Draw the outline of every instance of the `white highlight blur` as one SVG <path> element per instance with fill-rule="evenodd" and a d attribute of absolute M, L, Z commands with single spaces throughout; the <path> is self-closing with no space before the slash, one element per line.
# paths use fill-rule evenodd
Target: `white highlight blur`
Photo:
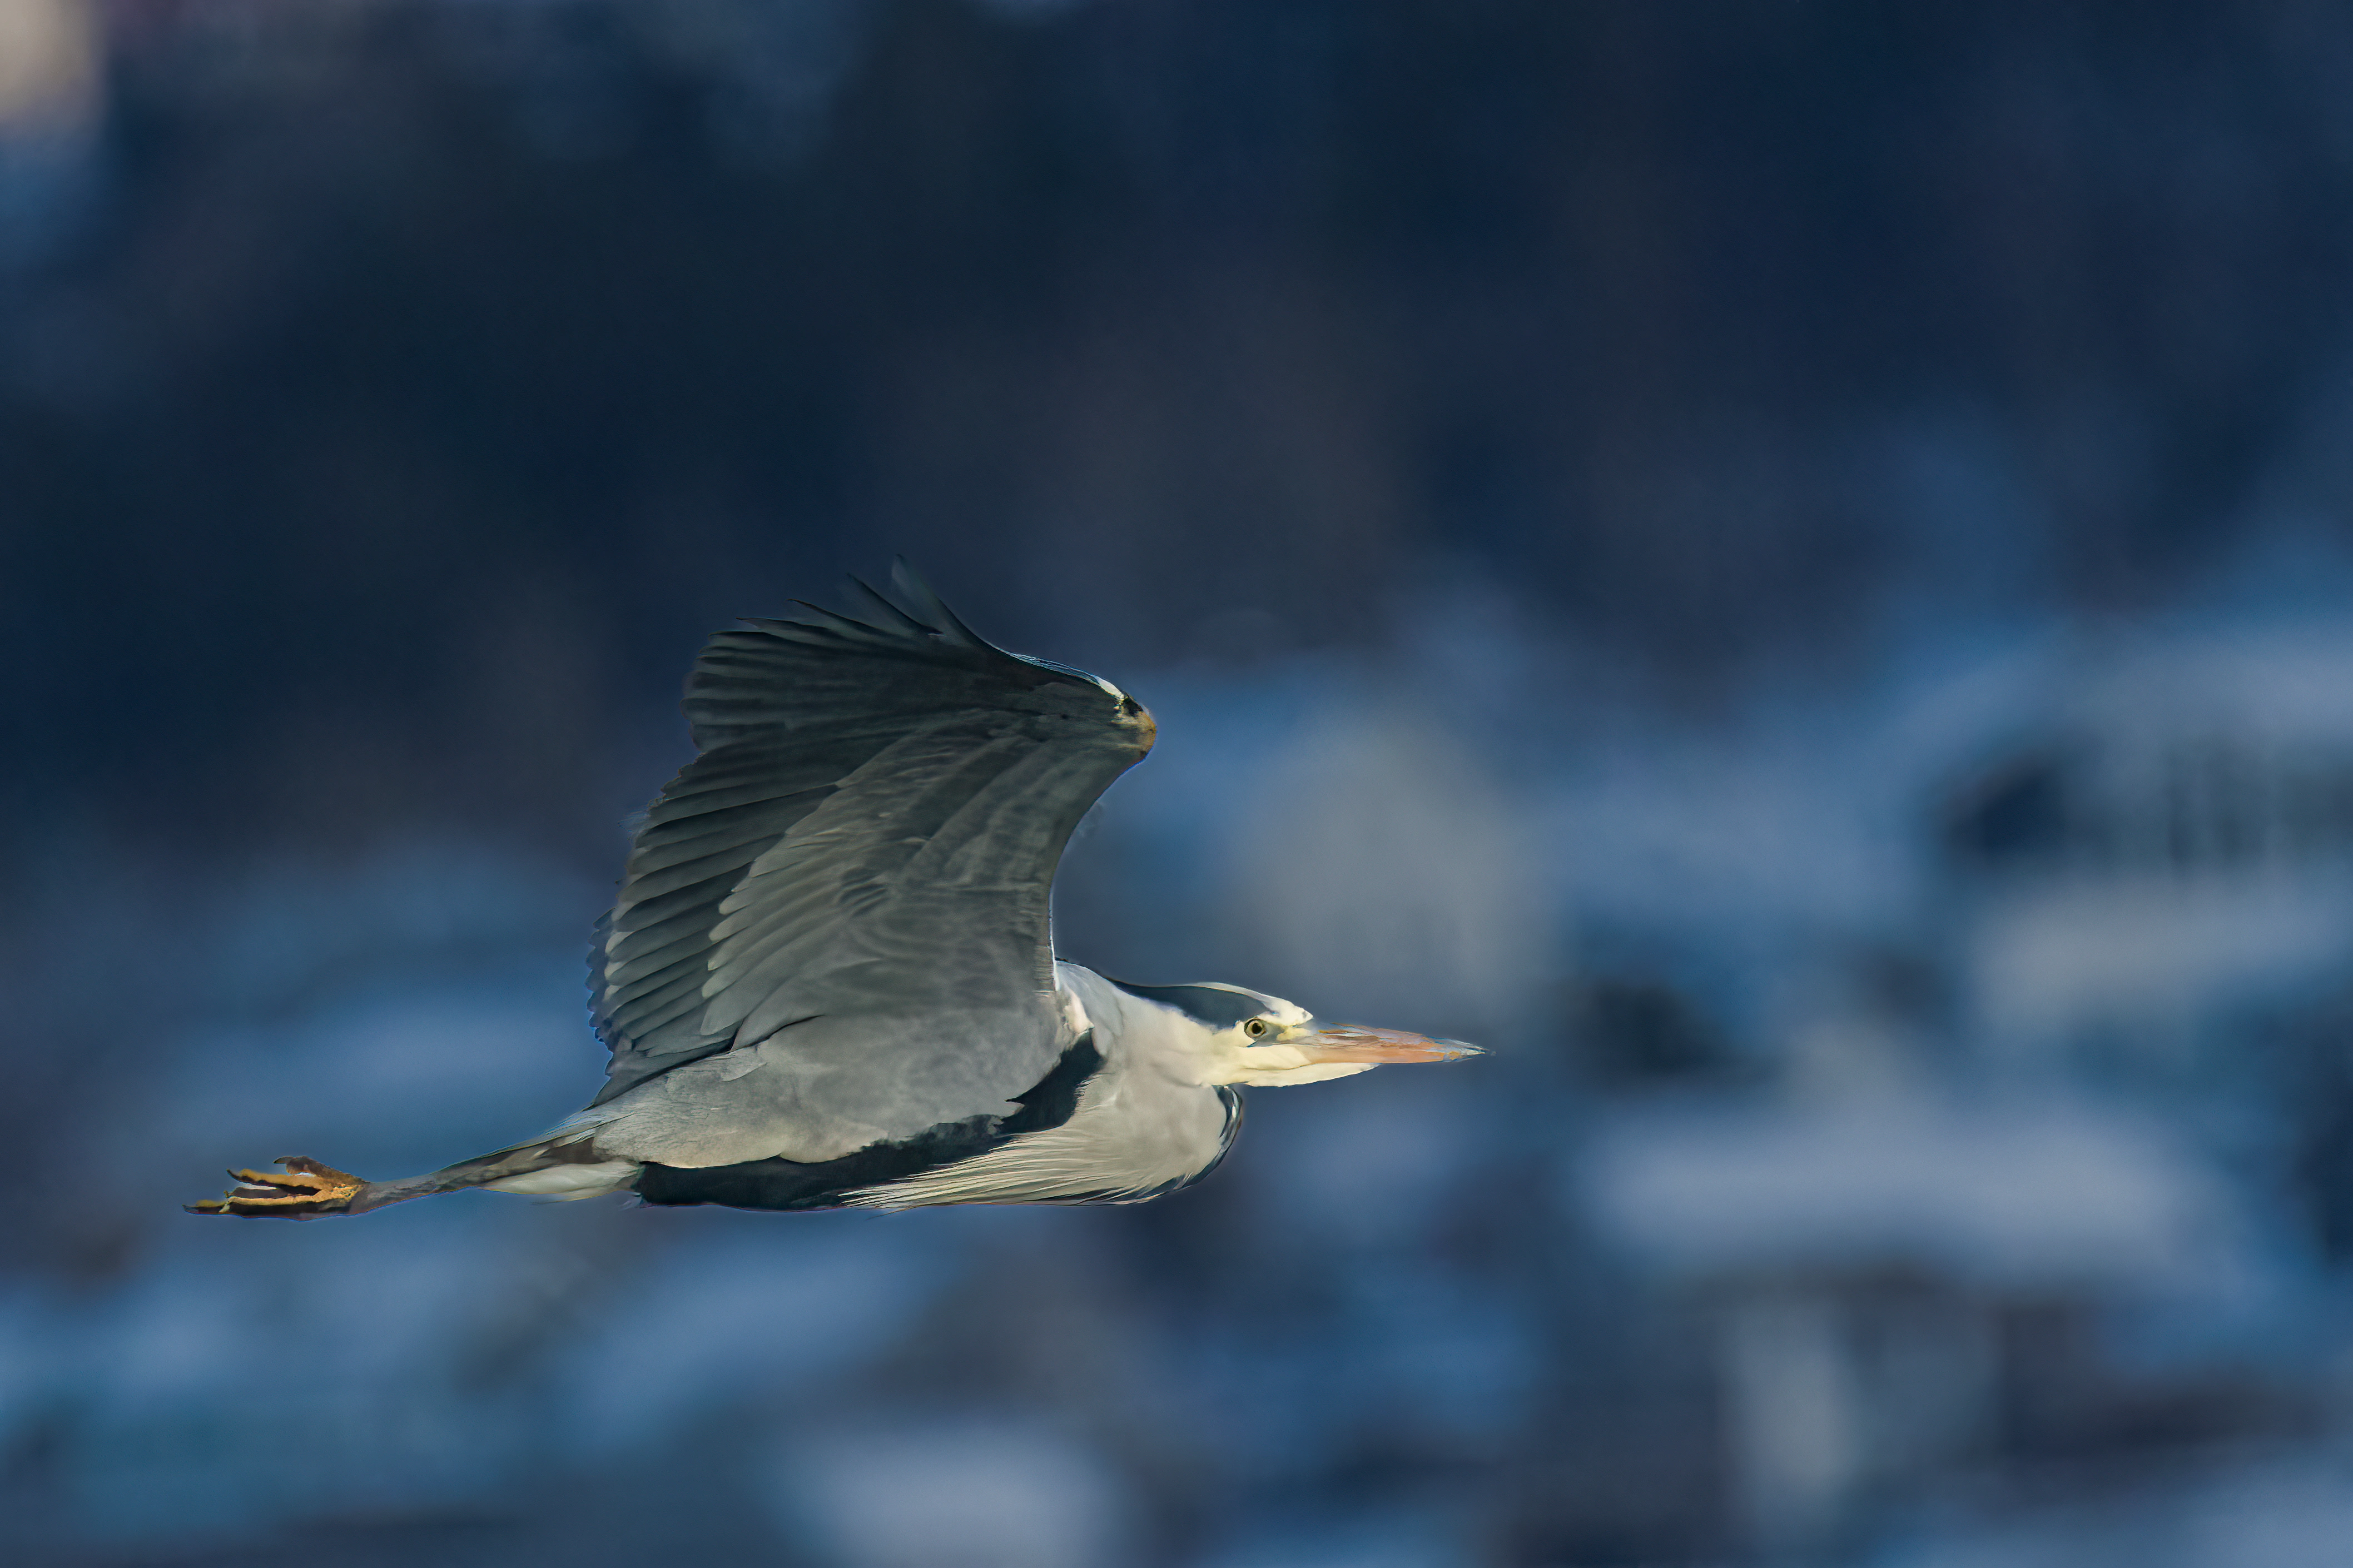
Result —
<path fill-rule="evenodd" d="M 100 89 L 99 29 L 88 0 L 0 0 L 0 135 L 77 131 L 95 118 Z"/>

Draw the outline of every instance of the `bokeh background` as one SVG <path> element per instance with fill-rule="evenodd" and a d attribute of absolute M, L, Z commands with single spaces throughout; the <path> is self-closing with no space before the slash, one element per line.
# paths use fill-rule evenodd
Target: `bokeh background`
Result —
<path fill-rule="evenodd" d="M 2353 1559 L 2353 9 L 2300 0 L 0 0 L 0 1552 L 19 1564 L 807 1564 L 813 1568 L 2337 1568 Z M 1240 980 L 1333 1015 L 1483 1039 L 1488 1059 L 1254 1096 L 1238 1153 L 1203 1187 L 1139 1208 L 777 1216 L 458 1195 L 332 1226 L 236 1226 L 184 1215 L 225 1164 L 303 1152 L 381 1177 L 432 1168 L 553 1122 L 596 1085 L 581 963 L 635 809 L 686 756 L 676 685 L 708 630 L 881 570 L 898 551 L 997 641 L 1105 672 L 1155 709 L 1163 740 L 1074 846 L 1056 904 L 1066 953 L 1136 981 Z"/>

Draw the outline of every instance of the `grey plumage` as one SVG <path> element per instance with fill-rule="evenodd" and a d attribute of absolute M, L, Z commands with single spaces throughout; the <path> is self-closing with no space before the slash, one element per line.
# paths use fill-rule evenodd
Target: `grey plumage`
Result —
<path fill-rule="evenodd" d="M 864 620 L 806 605 L 797 619 L 752 621 L 712 637 L 689 677 L 683 707 L 699 753 L 652 805 L 636 833 L 615 908 L 598 923 L 590 960 L 591 1017 L 611 1053 L 607 1086 L 583 1112 L 547 1136 L 408 1181 L 368 1184 L 308 1160 L 285 1161 L 285 1174 L 235 1172 L 242 1185 L 201 1211 L 310 1217 L 471 1185 L 575 1197 L 632 1187 L 650 1202 L 722 1202 L 765 1207 L 1134 1200 L 1196 1180 L 1221 1157 L 1240 1121 L 1237 1084 L 1315 1081 L 1388 1061 L 1443 1059 L 1469 1049 L 1389 1032 L 1321 1027 L 1294 1005 L 1235 987 L 1125 987 L 1054 958 L 1047 918 L 1050 880 L 1070 834 L 1104 789 L 1152 748 L 1152 719 L 1117 687 L 1065 666 L 1002 651 L 973 634 L 902 562 L 892 574 L 898 604 L 858 584 Z"/>
<path fill-rule="evenodd" d="M 868 590 L 879 626 L 817 611 L 809 623 L 765 620 L 713 636 L 688 680 L 684 708 L 700 754 L 660 795 L 637 836 L 619 897 L 592 962 L 592 1012 L 614 1058 L 601 1102 L 670 1068 L 808 1018 L 946 1016 L 950 1028 L 974 1011 L 1039 1016 L 1053 989 L 1046 893 L 1065 840 L 1092 801 L 1152 744 L 1139 709 L 1090 679 L 1012 657 L 978 639 L 902 565 L 897 586 L 932 618 L 921 623 Z M 1004 1063 L 1008 1095 L 1037 1080 L 1053 1058 L 1041 1045 Z"/>

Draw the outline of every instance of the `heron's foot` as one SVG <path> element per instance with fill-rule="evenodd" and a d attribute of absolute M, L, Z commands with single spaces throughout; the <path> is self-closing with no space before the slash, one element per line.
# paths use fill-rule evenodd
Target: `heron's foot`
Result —
<path fill-rule="evenodd" d="M 185 1206 L 192 1213 L 237 1215 L 245 1216 L 304 1218 L 345 1212 L 350 1203 L 367 1184 L 364 1180 L 304 1156 L 280 1157 L 274 1163 L 285 1168 L 282 1173 L 233 1168 L 228 1173 L 240 1184 L 217 1200 L 206 1200 Z"/>

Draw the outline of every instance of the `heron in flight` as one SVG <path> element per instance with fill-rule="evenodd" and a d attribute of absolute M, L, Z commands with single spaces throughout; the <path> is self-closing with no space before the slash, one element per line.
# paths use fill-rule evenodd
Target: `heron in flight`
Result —
<path fill-rule="evenodd" d="M 683 706 L 699 754 L 664 790 L 636 831 L 616 906 L 598 922 L 590 958 L 592 1017 L 611 1055 L 606 1085 L 587 1108 L 543 1135 L 418 1177 L 371 1183 L 305 1157 L 280 1157 L 279 1172 L 231 1171 L 238 1184 L 196 1213 L 304 1218 L 364 1212 L 432 1194 L 475 1188 L 570 1199 L 628 1191 L 647 1203 L 786 1210 L 971 1204 L 1136 1202 L 1181 1189 L 1209 1173 L 1235 1140 L 1241 1088 L 1322 1082 L 1388 1064 L 1455 1059 L 1475 1048 L 1395 1030 L 1321 1022 L 1292 1002 L 1234 984 L 1130 985 L 1054 956 L 1048 890 L 1067 839 L 1098 796 L 1155 743 L 1152 716 L 1112 683 L 1053 661 L 1005 652 L 975 635 L 902 561 L 893 570 L 897 604 L 854 579 L 865 620 L 805 605 L 796 619 L 753 619 L 712 637 L 689 676 Z"/>

